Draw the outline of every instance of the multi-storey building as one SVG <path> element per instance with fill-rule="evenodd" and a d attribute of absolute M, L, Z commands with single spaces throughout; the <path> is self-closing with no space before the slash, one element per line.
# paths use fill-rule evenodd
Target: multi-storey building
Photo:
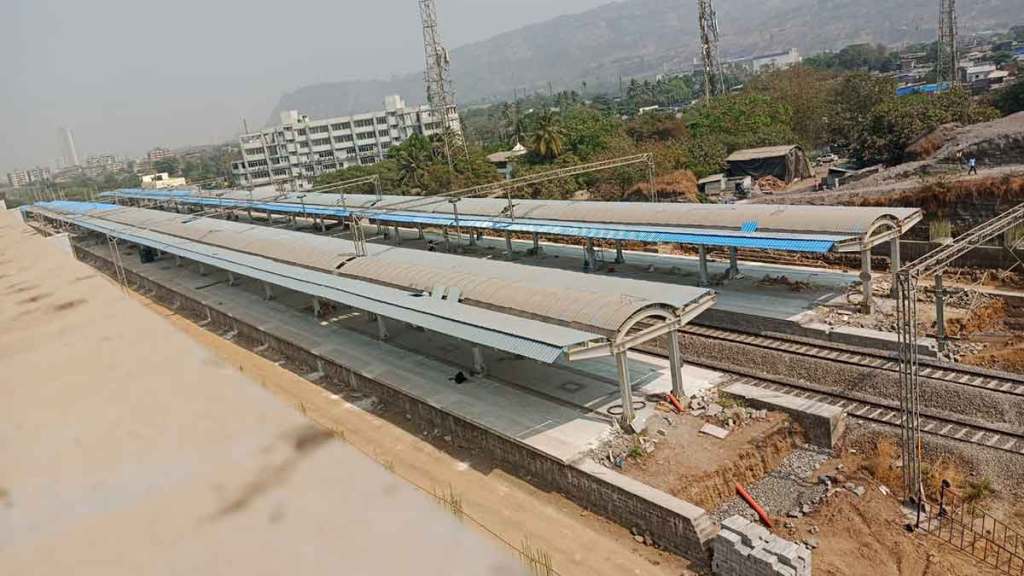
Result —
<path fill-rule="evenodd" d="M 428 137 L 440 133 L 442 126 L 441 119 L 428 105 L 409 109 L 398 95 L 386 97 L 383 111 L 319 120 L 314 120 L 295 111 L 281 112 L 281 125 L 240 136 L 242 160 L 232 163 L 232 171 L 240 186 L 259 186 L 290 183 L 297 188 L 308 188 L 316 177 L 324 173 L 353 166 L 374 164 L 386 158 L 389 149 L 416 134 Z M 453 107 L 448 112 L 452 129 L 460 130 L 457 110 Z"/>
<path fill-rule="evenodd" d="M 51 180 L 51 168 L 43 167 L 30 168 L 32 169 L 14 171 L 7 174 L 7 180 L 9 185 L 13 187 L 19 187 L 28 185 L 33 183 L 37 183 Z"/>
<path fill-rule="evenodd" d="M 150 162 L 155 162 L 162 159 L 170 157 L 175 156 L 174 152 L 168 149 L 160 147 L 157 147 L 150 150 L 147 154 L 146 159 Z"/>

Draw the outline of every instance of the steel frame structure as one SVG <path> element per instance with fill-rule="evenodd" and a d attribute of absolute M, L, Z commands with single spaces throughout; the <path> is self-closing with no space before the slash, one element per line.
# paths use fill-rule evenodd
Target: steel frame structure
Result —
<path fill-rule="evenodd" d="M 657 194 L 655 186 L 655 167 L 653 154 L 647 153 L 578 165 L 529 175 L 513 179 L 500 181 L 460 190 L 448 194 L 422 198 L 422 197 L 394 203 L 379 209 L 383 211 L 399 211 L 428 206 L 449 201 L 454 206 L 460 199 L 489 195 L 495 196 L 504 193 L 508 201 L 508 216 L 511 221 L 515 221 L 513 198 L 510 193 L 517 188 L 552 180 L 593 172 L 638 164 L 647 164 L 647 175 L 652 194 L 652 200 L 657 203 Z"/>
<path fill-rule="evenodd" d="M 917 343 L 917 283 L 924 277 L 933 276 L 936 288 L 937 324 L 943 323 L 942 274 L 955 260 L 991 239 L 1024 222 L 1024 204 L 1020 204 L 1000 215 L 970 230 L 951 243 L 937 248 L 910 264 L 898 270 L 895 275 L 899 361 L 900 394 L 904 491 L 906 498 L 917 504 L 919 524 L 924 493 L 921 477 L 920 406 L 919 382 L 920 376 Z"/>
<path fill-rule="evenodd" d="M 702 59 L 704 70 L 704 87 L 705 99 L 709 100 L 714 96 L 725 93 L 724 80 L 719 51 L 719 33 L 717 17 L 711 0 L 697 0 Z"/>
<path fill-rule="evenodd" d="M 448 51 L 441 39 L 439 29 L 436 4 L 435 0 L 420 0 L 419 5 L 423 34 L 425 58 L 425 70 L 424 75 L 427 99 L 431 107 L 431 112 L 434 117 L 440 112 L 441 132 L 445 156 L 450 169 L 454 167 L 454 155 L 457 154 L 464 158 L 468 156 L 465 140 L 462 136 L 461 131 L 453 129 L 450 116 L 451 112 L 457 113 L 454 91 L 450 78 L 450 59 Z"/>
<path fill-rule="evenodd" d="M 948 82 L 952 87 L 959 84 L 958 70 L 959 62 L 957 25 L 956 0 L 940 0 L 940 9 L 936 57 L 936 83 Z"/>

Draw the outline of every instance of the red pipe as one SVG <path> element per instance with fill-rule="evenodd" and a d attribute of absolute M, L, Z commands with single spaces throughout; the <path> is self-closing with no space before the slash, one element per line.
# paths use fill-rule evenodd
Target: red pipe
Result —
<path fill-rule="evenodd" d="M 761 520 L 768 528 L 773 528 L 772 523 L 769 517 L 765 511 L 745 489 L 745 488 L 737 482 L 735 486 L 737 493 L 757 514 Z"/>
<path fill-rule="evenodd" d="M 670 403 L 674 406 L 678 413 L 684 412 L 683 407 L 678 399 L 671 393 L 666 393 L 666 397 Z"/>

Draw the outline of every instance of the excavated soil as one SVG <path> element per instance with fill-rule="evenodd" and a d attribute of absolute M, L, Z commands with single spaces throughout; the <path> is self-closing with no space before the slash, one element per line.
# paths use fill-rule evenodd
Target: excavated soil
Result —
<path fill-rule="evenodd" d="M 804 443 L 802 432 L 786 415 L 769 412 L 767 419 L 752 422 L 733 430 L 726 439 L 721 440 L 699 432 L 704 422 L 701 418 L 686 415 L 660 414 L 653 416 L 648 426 L 649 437 L 659 440 L 653 453 L 628 457 L 623 468 L 624 474 L 709 510 L 715 509 L 720 504 L 735 495 L 735 483 L 751 484 L 764 477 L 798 446 Z"/>

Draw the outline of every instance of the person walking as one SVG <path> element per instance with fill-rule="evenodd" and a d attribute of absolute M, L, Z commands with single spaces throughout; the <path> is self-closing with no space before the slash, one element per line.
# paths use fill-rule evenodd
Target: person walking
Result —
<path fill-rule="evenodd" d="M 974 174 L 975 175 L 978 173 L 977 168 L 977 161 L 976 157 L 972 155 L 968 161 L 969 168 L 968 175 Z"/>

